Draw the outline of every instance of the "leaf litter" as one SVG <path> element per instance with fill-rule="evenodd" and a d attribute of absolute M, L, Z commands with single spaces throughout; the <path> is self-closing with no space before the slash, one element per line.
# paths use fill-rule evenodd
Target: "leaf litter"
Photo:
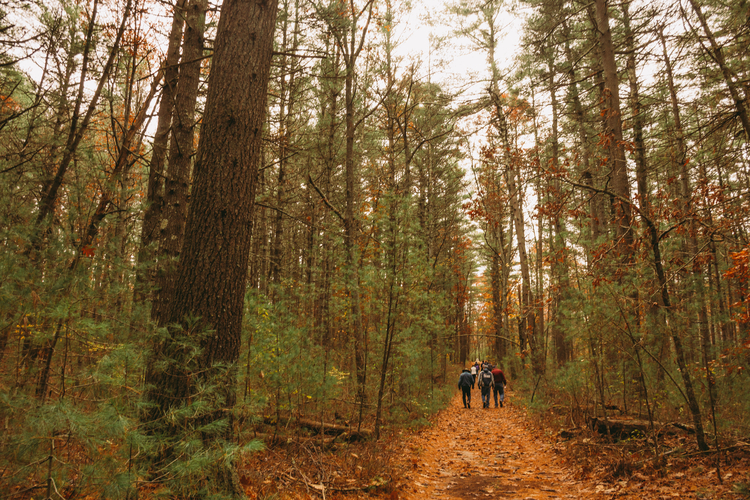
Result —
<path fill-rule="evenodd" d="M 596 434 L 584 431 L 572 439 L 562 440 L 557 433 L 529 416 L 524 408 L 513 404 L 513 393 L 509 391 L 504 408 L 462 408 L 460 395 L 454 397 L 449 406 L 433 418 L 431 425 L 418 432 L 401 431 L 375 442 L 355 443 L 323 450 L 307 444 L 303 449 L 269 450 L 248 459 L 241 471 L 249 498 L 268 498 L 273 495 L 280 499 L 321 498 L 335 500 L 374 499 L 405 500 L 446 499 L 656 499 L 679 498 L 714 499 L 750 499 L 746 485 L 750 484 L 750 447 L 736 447 L 723 457 L 721 470 L 723 482 L 719 482 L 712 464 L 716 457 L 691 454 L 687 449 L 681 459 L 674 455 L 658 469 L 643 460 L 626 467 L 622 466 L 623 451 Z M 472 399 L 481 406 L 479 392 L 474 390 Z M 684 439 L 671 444 L 685 447 Z M 291 457 L 295 467 L 288 466 Z"/>

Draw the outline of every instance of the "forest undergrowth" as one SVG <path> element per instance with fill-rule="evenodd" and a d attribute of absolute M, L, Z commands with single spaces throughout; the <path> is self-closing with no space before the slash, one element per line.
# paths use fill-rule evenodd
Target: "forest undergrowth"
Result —
<path fill-rule="evenodd" d="M 727 433 L 718 439 L 720 450 L 700 451 L 696 443 L 691 427 L 675 426 L 676 422 L 658 422 L 656 447 L 652 437 L 636 428 L 643 424 L 640 415 L 629 414 L 610 404 L 611 433 L 597 432 L 605 428 L 599 426 L 602 419 L 582 414 L 580 407 L 563 404 L 549 393 L 547 401 L 524 407 L 529 422 L 543 438 L 554 443 L 554 450 L 575 470 L 577 479 L 593 482 L 595 490 L 609 498 L 714 498 L 718 499 L 750 498 L 750 443 L 738 433 Z M 529 393 L 524 397 L 529 404 Z"/>
<path fill-rule="evenodd" d="M 509 487 L 539 492 L 541 499 L 554 492 L 567 491 L 569 496 L 548 498 L 691 498 L 734 499 L 750 498 L 750 444 L 738 433 L 724 433 L 719 441 L 721 451 L 700 452 L 689 428 L 660 425 L 657 448 L 652 438 L 637 430 L 621 431 L 642 422 L 639 415 L 630 415 L 609 404 L 610 433 L 599 433 L 601 420 L 586 414 L 549 389 L 538 391 L 520 377 L 508 395 L 504 409 L 480 409 L 478 391 L 474 391 L 474 409 L 464 409 L 453 386 L 442 386 L 431 413 L 415 412 L 388 419 L 379 440 L 373 438 L 370 419 L 361 423 L 334 410 L 320 414 L 279 413 L 270 405 L 259 416 L 239 423 L 238 438 L 245 447 L 254 440 L 265 443 L 259 451 L 243 453 L 237 464 L 241 486 L 249 499 L 276 500 L 310 498 L 350 500 L 357 498 L 390 499 L 424 498 L 424 488 L 431 483 L 434 491 L 444 491 L 442 498 L 467 498 L 460 495 L 486 492 L 507 493 Z M 100 439 L 93 455 L 88 442 L 70 433 L 51 437 L 49 470 L 65 469 L 72 481 L 65 485 L 52 481 L 45 487 L 39 482 L 33 487 L 18 485 L 5 492 L 15 499 L 30 500 L 45 492 L 50 498 L 81 499 L 105 498 L 117 488 L 118 477 L 92 477 L 92 469 L 109 461 L 121 461 L 128 454 L 127 443 Z M 142 480 L 127 498 L 154 499 L 163 497 L 163 486 Z M 493 464 L 495 471 L 483 471 L 483 464 Z"/>
<path fill-rule="evenodd" d="M 448 451 L 450 441 L 464 444 L 459 447 L 472 456 L 470 470 L 481 476 L 483 463 L 495 456 L 519 456 L 507 442 L 520 442 L 528 450 L 523 458 L 525 465 L 541 474 L 550 474 L 548 460 L 557 460 L 568 472 L 570 481 L 559 481 L 578 485 L 578 492 L 572 498 L 694 498 L 733 499 L 750 498 L 750 444 L 735 436 L 725 436 L 721 442 L 721 451 L 701 452 L 688 431 L 668 432 L 660 437 L 657 456 L 652 440 L 637 431 L 628 436 L 600 434 L 587 425 L 570 427 L 572 408 L 553 403 L 552 397 L 543 403 L 531 401 L 531 392 L 523 388 L 510 394 L 510 398 L 504 409 L 462 409 L 457 395 L 447 407 L 427 420 L 417 429 L 392 428 L 380 441 L 370 440 L 323 444 L 311 439 L 271 443 L 266 450 L 246 457 L 240 467 L 242 482 L 250 499 L 338 498 L 343 499 L 366 498 L 391 499 L 424 497 L 424 472 L 440 470 L 442 476 L 468 479 L 462 475 L 457 477 L 428 461 Z M 613 411 L 612 421 L 639 421 L 638 417 Z M 503 478 L 493 475 L 497 498 L 513 498 L 502 496 Z M 553 481 L 541 484 L 539 492 L 558 490 L 563 486 Z M 498 420 L 494 433 L 481 423 L 489 418 Z M 476 487 L 475 494 L 484 494 L 486 488 Z M 452 463 L 448 455 L 442 461 Z M 448 488 L 446 498 L 453 498 Z M 505 440 L 494 441 L 498 435 Z"/>

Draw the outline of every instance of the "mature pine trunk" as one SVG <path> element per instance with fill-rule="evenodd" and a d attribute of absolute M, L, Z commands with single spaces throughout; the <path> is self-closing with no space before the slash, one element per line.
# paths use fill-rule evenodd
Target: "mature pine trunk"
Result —
<path fill-rule="evenodd" d="M 184 24 L 184 7 L 188 0 L 178 0 L 175 4 L 166 57 L 162 67 L 164 71 L 164 84 L 157 114 L 157 125 L 152 146 L 152 150 L 147 187 L 146 209 L 144 213 L 141 235 L 141 245 L 138 258 L 140 264 L 151 259 L 148 248 L 156 239 L 159 218 L 164 187 L 164 166 L 172 120 L 175 96 L 179 73 L 180 48 Z M 140 283 L 145 282 L 146 277 L 140 273 L 139 278 Z"/>
<path fill-rule="evenodd" d="M 604 134 L 608 147 L 608 154 L 607 165 L 610 170 L 611 187 L 612 191 L 618 198 L 613 201 L 614 207 L 614 220 L 616 245 L 619 250 L 619 255 L 623 263 L 627 265 L 632 260 L 633 246 L 633 237 L 631 225 L 630 187 L 627 172 L 622 127 L 618 75 L 613 42 L 609 24 L 609 17 L 607 0 L 595 0 L 595 13 L 597 29 L 599 34 L 599 46 L 601 55 L 604 81 L 604 91 L 602 97 L 605 115 L 605 129 Z"/>
<path fill-rule="evenodd" d="M 188 204 L 195 129 L 195 114 L 200 78 L 201 59 L 203 55 L 203 49 L 206 11 L 208 6 L 206 0 L 190 0 L 185 12 L 186 24 L 179 78 L 174 96 L 174 111 L 172 122 L 168 164 L 164 182 L 163 203 L 159 218 L 157 258 L 159 262 L 156 279 L 158 289 L 154 295 L 151 318 L 161 326 L 165 326 L 176 277 L 176 264 L 182 248 Z"/>
<path fill-rule="evenodd" d="M 253 203 L 266 109 L 266 97 L 273 46 L 273 37 L 278 0 L 224 0 L 218 26 L 201 136 L 196 157 L 192 195 L 185 232 L 185 241 L 178 267 L 177 285 L 170 304 L 167 324 L 174 325 L 151 356 L 146 375 L 148 411 L 143 417 L 150 432 L 175 442 L 193 426 L 203 426 L 202 435 L 205 447 L 228 439 L 232 431 L 231 411 L 236 401 L 236 364 L 239 355 L 243 306 L 249 257 Z M 212 490 L 236 497 L 244 496 L 234 474 L 219 464 L 212 473 Z M 207 406 L 189 417 L 173 420 L 167 417 L 173 412 L 192 404 L 201 399 Z M 169 460 L 175 452 L 167 446 L 156 459 Z M 211 385 L 210 398 L 200 392 L 204 383 Z M 188 348 L 190 344 L 199 346 L 198 352 Z"/>

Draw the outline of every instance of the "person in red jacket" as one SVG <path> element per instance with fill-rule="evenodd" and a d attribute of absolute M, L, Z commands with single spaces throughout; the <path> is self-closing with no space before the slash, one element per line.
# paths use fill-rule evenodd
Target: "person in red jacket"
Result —
<path fill-rule="evenodd" d="M 495 408 L 499 407 L 498 406 L 498 393 L 499 395 L 499 401 L 500 407 L 503 407 L 504 396 L 505 396 L 504 390 L 507 380 L 503 372 L 499 368 L 495 367 L 491 372 L 493 376 L 494 380 L 494 386 L 493 393 Z"/>

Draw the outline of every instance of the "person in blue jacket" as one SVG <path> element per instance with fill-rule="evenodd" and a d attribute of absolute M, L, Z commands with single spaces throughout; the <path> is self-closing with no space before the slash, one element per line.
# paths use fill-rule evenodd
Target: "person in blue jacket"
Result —
<path fill-rule="evenodd" d="M 463 369 L 458 382 L 458 388 L 462 390 L 462 397 L 464 408 L 470 408 L 471 390 L 474 384 L 474 378 L 471 373 L 469 369 Z"/>

